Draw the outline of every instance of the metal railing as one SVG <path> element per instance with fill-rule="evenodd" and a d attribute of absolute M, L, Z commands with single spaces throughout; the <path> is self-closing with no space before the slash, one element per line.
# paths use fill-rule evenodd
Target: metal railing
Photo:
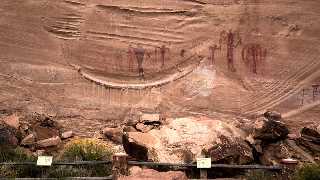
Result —
<path fill-rule="evenodd" d="M 119 155 L 114 155 L 112 161 L 85 161 L 65 162 L 61 162 L 57 161 L 52 163 L 52 166 L 58 166 L 69 165 L 73 166 L 82 165 L 112 165 L 112 175 L 107 177 L 66 177 L 63 179 L 98 179 L 96 180 L 105 179 L 117 179 L 121 175 L 128 175 L 128 166 L 145 166 L 149 167 L 160 166 L 170 167 L 193 168 L 197 168 L 197 164 L 191 163 L 172 163 L 152 162 L 132 161 L 128 161 L 126 153 Z M 211 168 L 237 169 L 258 169 L 275 171 L 279 171 L 283 170 L 284 166 L 275 166 L 253 165 L 241 165 L 219 164 L 211 164 Z M 0 166 L 6 165 L 15 166 L 19 166 L 30 165 L 35 166 L 38 164 L 35 162 L 0 162 Z M 22 179 L 44 179 L 42 178 L 19 178 Z M 200 169 L 206 173 L 207 169 Z M 47 179 L 52 179 L 50 178 L 44 178 Z"/>

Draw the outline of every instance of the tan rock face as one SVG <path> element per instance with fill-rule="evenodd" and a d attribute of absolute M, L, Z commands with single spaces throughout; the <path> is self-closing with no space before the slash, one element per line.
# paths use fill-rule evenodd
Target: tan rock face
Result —
<path fill-rule="evenodd" d="M 180 114 L 184 112 L 193 112 L 212 115 L 222 120 L 227 114 L 231 119 L 241 116 L 251 117 L 270 109 L 298 116 L 285 118 L 293 128 L 299 129 L 305 120 L 314 125 L 319 115 L 319 66 L 320 22 L 319 13 L 320 1 L 282 0 L 267 1 L 259 0 L 237 1 L 179 0 L 173 1 L 161 0 L 137 1 L 133 0 L 121 1 L 107 1 L 87 0 L 67 1 L 63 0 L 47 1 L 27 0 L 23 1 L 11 0 L 1 0 L 0 15 L 0 97 L 1 107 L 8 109 L 18 109 L 30 112 L 39 112 L 57 116 L 64 126 L 78 131 L 89 136 L 94 126 L 104 127 L 110 119 L 119 121 L 130 107 L 151 109 L 155 111 L 163 108 L 169 114 Z M 144 54 L 138 53 L 139 48 L 144 50 Z M 144 74 L 144 79 L 138 75 Z"/>
<path fill-rule="evenodd" d="M 191 162 L 195 161 L 195 158 L 199 157 L 203 151 L 215 161 L 225 160 L 225 158 L 235 155 L 237 157 L 234 163 L 240 163 L 244 164 L 253 160 L 251 149 L 244 141 L 244 133 L 239 129 L 221 121 L 211 119 L 204 117 L 197 118 L 191 117 L 186 117 L 184 118 L 168 119 L 168 125 L 162 126 L 159 130 L 153 129 L 147 133 L 135 132 L 128 132 L 125 139 L 124 146 L 128 154 L 138 159 L 147 160 L 147 159 L 160 162 L 169 162 L 174 163 Z"/>

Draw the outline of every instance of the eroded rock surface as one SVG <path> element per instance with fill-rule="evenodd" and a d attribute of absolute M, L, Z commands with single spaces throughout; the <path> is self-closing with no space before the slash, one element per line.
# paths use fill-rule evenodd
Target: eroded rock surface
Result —
<path fill-rule="evenodd" d="M 167 124 L 163 126 L 158 130 L 154 129 L 147 133 L 137 132 L 129 132 L 125 134 L 124 146 L 127 153 L 132 156 L 140 160 L 149 160 L 161 162 L 170 162 L 174 163 L 185 162 L 192 162 L 203 153 L 207 153 L 207 155 L 211 157 L 213 161 L 224 161 L 228 163 L 246 164 L 253 160 L 251 149 L 249 146 L 244 140 L 245 133 L 231 125 L 218 120 L 215 120 L 204 117 L 186 117 L 182 118 L 177 118 L 167 119 Z"/>

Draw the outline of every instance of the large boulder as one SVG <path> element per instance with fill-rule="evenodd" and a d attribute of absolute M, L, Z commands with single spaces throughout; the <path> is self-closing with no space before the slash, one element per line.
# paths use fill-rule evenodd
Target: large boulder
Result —
<path fill-rule="evenodd" d="M 167 123 L 159 129 L 153 129 L 147 133 L 137 132 L 129 132 L 125 134 L 123 142 L 124 148 L 129 155 L 140 160 L 148 160 L 160 162 L 183 163 L 195 162 L 196 158 L 204 154 L 212 158 L 212 161 L 242 164 L 250 163 L 253 159 L 251 149 L 244 139 L 245 133 L 239 129 L 231 125 L 218 120 L 215 120 L 204 117 L 184 117 L 186 118 L 167 119 Z"/>
<path fill-rule="evenodd" d="M 260 162 L 264 165 L 275 165 L 280 164 L 282 159 L 292 158 L 297 159 L 295 158 L 303 159 L 300 154 L 297 154 L 294 149 L 293 149 L 284 141 L 280 141 L 275 143 L 274 143 L 267 145 L 269 146 L 264 147 L 263 152 L 259 158 Z"/>
<path fill-rule="evenodd" d="M 123 133 L 121 129 L 119 128 L 111 128 L 107 127 L 103 129 L 102 132 L 104 136 L 105 136 L 110 140 L 116 143 L 122 143 L 122 139 Z"/>
<path fill-rule="evenodd" d="M 233 138 L 229 138 L 225 136 L 222 135 L 218 137 L 221 141 L 222 142 L 218 143 L 209 149 L 204 151 L 207 156 L 212 158 L 213 161 L 226 164 L 246 164 L 252 161 L 253 160 L 251 147 L 244 141 L 240 138 L 237 137 Z"/>
<path fill-rule="evenodd" d="M 312 128 L 304 127 L 301 131 L 301 137 L 299 137 L 296 141 L 296 143 L 300 146 L 301 146 L 306 150 L 314 155 L 320 155 L 320 134 L 317 130 L 316 128 Z"/>
<path fill-rule="evenodd" d="M 277 120 L 273 120 L 276 118 L 268 118 L 270 119 L 264 118 L 259 118 L 254 124 L 253 138 L 256 139 L 260 140 L 264 142 L 275 142 L 286 138 L 289 133 L 289 130 L 285 124 L 285 123 L 282 122 Z"/>
<path fill-rule="evenodd" d="M 186 180 L 188 179 L 184 172 L 178 171 L 160 172 L 157 171 L 152 169 L 145 169 L 126 177 L 120 177 L 119 180 Z"/>

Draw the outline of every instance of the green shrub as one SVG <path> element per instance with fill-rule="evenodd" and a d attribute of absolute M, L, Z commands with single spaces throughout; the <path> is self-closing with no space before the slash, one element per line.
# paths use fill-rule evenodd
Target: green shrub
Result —
<path fill-rule="evenodd" d="M 100 140 L 96 139 L 87 138 L 85 139 L 77 139 L 70 142 L 66 145 L 60 159 L 62 161 L 107 161 L 112 159 L 113 149 L 111 146 Z M 49 177 L 55 177 L 59 176 L 59 174 L 65 177 L 78 176 L 107 176 L 111 174 L 111 164 L 100 164 L 98 165 L 84 165 L 78 166 L 68 167 L 70 171 L 66 173 L 64 169 L 58 169 Z"/>
<path fill-rule="evenodd" d="M 111 164 L 100 164 L 98 165 L 84 165 L 70 166 L 72 165 L 64 166 L 40 167 L 32 165 L 20 165 L 16 166 L 10 165 L 0 166 L 0 178 L 58 178 L 60 179 L 66 177 L 88 177 L 109 176 L 111 173 Z M 102 141 L 95 139 L 77 139 L 68 143 L 65 147 L 61 154 L 56 160 L 61 161 L 67 162 L 80 161 L 94 161 L 111 160 L 113 152 L 112 147 Z M 36 157 L 29 155 L 21 148 L 12 149 L 4 148 L 0 148 L 0 162 L 36 162 Z"/>
<path fill-rule="evenodd" d="M 68 160 L 79 161 L 94 161 L 111 160 L 113 152 L 112 147 L 104 142 L 97 139 L 78 139 L 70 142 L 65 146 L 64 151 L 62 155 L 62 159 Z"/>
<path fill-rule="evenodd" d="M 298 169 L 298 170 L 295 175 L 295 180 L 320 180 L 320 164 L 307 164 Z"/>
<path fill-rule="evenodd" d="M 246 175 L 246 180 L 272 180 L 277 179 L 275 174 L 271 173 L 270 171 L 258 170 L 250 170 Z"/>
<path fill-rule="evenodd" d="M 21 177 L 32 177 L 37 175 L 41 173 L 42 169 L 33 165 L 27 165 L 29 166 L 23 165 L 3 165 L 1 166 L 0 167 L 0 177 L 14 178 Z M 2 148 L 0 151 L 0 162 L 34 162 L 36 158 L 33 156 L 26 153 L 23 149 L 18 147 L 19 148 L 14 149 Z"/>

